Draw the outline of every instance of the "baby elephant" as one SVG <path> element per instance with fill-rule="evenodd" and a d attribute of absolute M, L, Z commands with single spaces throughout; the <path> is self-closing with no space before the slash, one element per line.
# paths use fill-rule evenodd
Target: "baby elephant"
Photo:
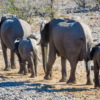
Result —
<path fill-rule="evenodd" d="M 19 56 L 21 60 L 21 62 L 23 66 L 24 75 L 28 74 L 29 71 L 27 67 L 26 62 L 28 62 L 28 67 L 32 68 L 31 69 L 31 76 L 29 77 L 33 77 L 37 76 L 37 66 L 38 62 L 39 58 L 38 60 L 39 53 L 39 49 L 37 43 L 38 45 L 37 39 L 33 36 L 35 35 L 32 35 L 27 38 L 23 38 L 20 40 L 19 38 L 19 42 L 18 44 L 18 39 L 16 43 L 15 41 L 15 45 L 17 49 L 18 47 L 17 51 L 18 49 Z M 17 45 L 16 44 L 17 42 Z"/>
<path fill-rule="evenodd" d="M 90 53 L 91 60 L 93 60 L 94 64 L 94 77 L 95 87 L 99 87 L 100 86 L 99 83 L 99 75 L 100 61 L 100 47 L 97 47 L 100 45 L 93 47 Z"/>

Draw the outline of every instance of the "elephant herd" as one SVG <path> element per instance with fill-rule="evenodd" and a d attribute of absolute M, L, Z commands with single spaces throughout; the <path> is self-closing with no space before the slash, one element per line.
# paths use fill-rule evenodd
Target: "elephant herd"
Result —
<path fill-rule="evenodd" d="M 20 69 L 18 73 L 21 74 L 28 74 L 31 69 L 31 77 L 33 77 L 37 76 L 37 66 L 39 59 L 39 51 L 38 47 L 40 43 L 41 46 L 43 62 L 43 66 L 45 74 L 46 74 L 44 78 L 48 80 L 52 79 L 52 68 L 54 63 L 56 59 L 56 54 L 61 57 L 62 77 L 60 81 L 61 82 L 66 82 L 69 84 L 75 84 L 76 82 L 75 74 L 76 68 L 78 61 L 80 61 L 84 60 L 86 64 L 87 80 L 87 85 L 91 85 L 90 72 L 90 68 L 89 61 L 92 60 L 94 61 L 94 71 L 95 83 L 95 87 L 98 87 L 99 85 L 99 72 L 100 60 L 99 62 L 100 57 L 100 53 L 99 44 L 94 47 L 93 45 L 93 41 L 90 28 L 85 24 L 81 22 L 74 20 L 54 19 L 53 19 L 47 23 L 46 24 L 42 22 L 41 24 L 40 31 L 41 38 L 39 43 L 38 44 L 37 40 L 34 35 L 31 35 L 31 29 L 29 24 L 25 21 L 17 18 L 13 16 L 12 17 L 2 16 L 0 23 L 0 33 L 2 49 L 5 63 L 5 68 L 4 70 L 8 71 L 16 68 L 15 63 L 15 52 L 19 59 Z M 67 81 L 67 74 L 66 67 L 67 69 L 66 62 L 66 58 L 70 63 L 71 67 L 71 71 L 69 79 Z M 7 49 L 8 47 L 11 51 L 11 59 L 9 60 L 7 53 Z M 47 59 L 47 53 L 48 43 L 49 45 L 49 51 L 48 62 Z M 28 62 L 28 66 L 26 66 L 26 62 Z"/>

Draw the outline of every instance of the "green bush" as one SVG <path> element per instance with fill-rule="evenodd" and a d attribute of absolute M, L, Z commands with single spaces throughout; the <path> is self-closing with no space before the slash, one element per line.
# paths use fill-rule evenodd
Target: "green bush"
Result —
<path fill-rule="evenodd" d="M 2 13 L 3 14 L 8 13 L 16 15 L 17 17 L 25 20 L 30 22 L 32 14 L 32 10 L 30 10 L 34 7 L 33 6 L 30 2 L 31 1 L 21 0 L 17 1 L 19 0 L 9 0 L 4 2 L 2 3 L 4 3 L 4 7 L 2 8 L 5 8 L 1 11 Z M 5 10 L 4 11 L 4 9 L 5 9 Z"/>
<path fill-rule="evenodd" d="M 100 5 L 100 0 L 95 0 L 97 6 L 99 7 Z"/>
<path fill-rule="evenodd" d="M 85 9 L 86 1 L 87 0 L 72 0 L 75 1 L 78 6 L 80 7 L 84 7 Z"/>
<path fill-rule="evenodd" d="M 31 22 L 34 16 L 37 17 L 38 16 L 47 17 L 51 18 L 51 13 L 53 12 L 54 13 L 51 8 L 51 4 L 47 4 L 49 3 L 46 1 L 40 1 L 42 2 L 37 4 L 37 5 L 33 3 L 35 2 L 36 4 L 36 0 L 3 0 L 2 3 L 4 5 L 0 6 L 0 8 L 4 8 L 1 10 L 2 14 L 6 14 L 7 13 L 16 15 L 17 17 L 25 20 L 30 23 L 33 23 Z"/>

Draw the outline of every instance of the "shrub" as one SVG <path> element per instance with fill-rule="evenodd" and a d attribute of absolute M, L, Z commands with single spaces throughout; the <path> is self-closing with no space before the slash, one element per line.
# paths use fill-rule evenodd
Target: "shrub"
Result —
<path fill-rule="evenodd" d="M 17 17 L 25 20 L 30 23 L 31 23 L 32 20 L 35 15 L 35 17 L 38 16 L 47 17 L 51 18 L 52 14 L 53 11 L 53 15 L 54 14 L 54 10 L 52 11 L 51 4 L 52 3 L 47 1 L 49 0 L 41 0 L 37 2 L 35 1 L 37 0 L 2 0 L 2 6 L 1 4 L 0 8 L 2 8 L 1 12 L 3 13 L 1 14 L 6 14 L 7 13 L 16 15 Z"/>
<path fill-rule="evenodd" d="M 31 12 L 32 6 L 32 4 L 31 6 L 30 1 L 22 0 L 17 1 L 19 0 L 9 0 L 3 3 L 5 3 L 4 9 L 5 7 L 5 10 L 2 10 L 2 13 L 9 13 L 14 14 L 19 18 L 26 20 L 29 20 L 29 17 L 31 19 L 32 10 Z"/>
<path fill-rule="evenodd" d="M 86 2 L 86 0 L 74 0 L 79 7 L 81 7 L 85 8 Z"/>

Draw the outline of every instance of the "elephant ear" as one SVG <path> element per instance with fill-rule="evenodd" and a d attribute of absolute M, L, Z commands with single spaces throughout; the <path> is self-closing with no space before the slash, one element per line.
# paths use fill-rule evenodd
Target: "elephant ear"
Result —
<path fill-rule="evenodd" d="M 43 43 L 48 43 L 49 41 L 49 23 L 45 24 L 44 29 L 42 25 L 40 29 L 42 30 L 41 31 L 41 38 Z"/>
<path fill-rule="evenodd" d="M 5 17 L 7 16 L 2 16 L 1 19 L 0 24 L 0 28 L 2 24 L 7 18 Z"/>

